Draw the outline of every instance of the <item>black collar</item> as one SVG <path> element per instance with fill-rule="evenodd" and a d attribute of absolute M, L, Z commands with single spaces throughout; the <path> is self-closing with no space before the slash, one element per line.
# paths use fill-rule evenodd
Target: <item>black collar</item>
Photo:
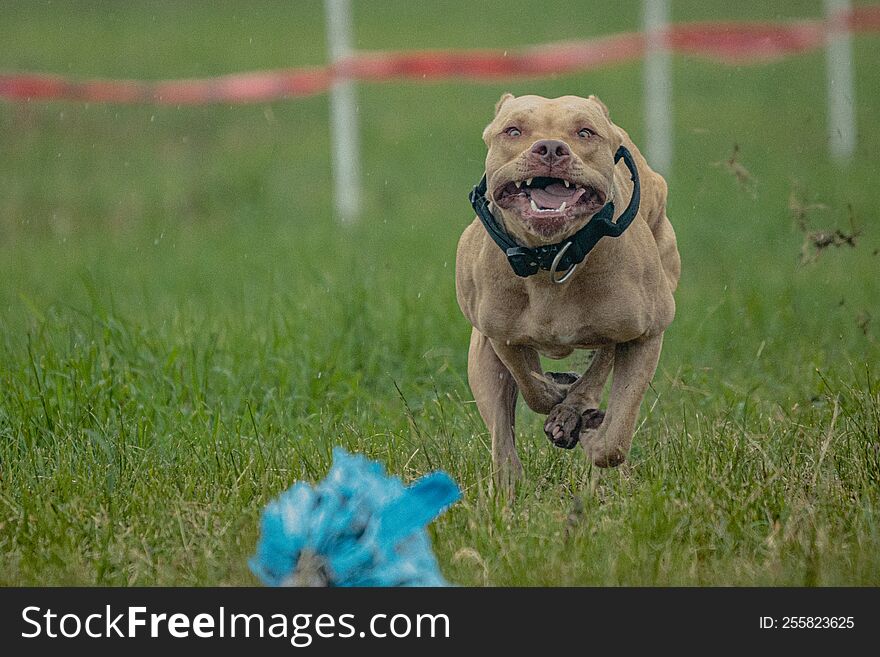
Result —
<path fill-rule="evenodd" d="M 640 201 L 640 185 L 638 171 L 630 151 L 622 145 L 615 154 L 615 163 L 622 159 L 629 170 L 634 184 L 630 203 L 615 224 L 613 220 L 615 207 L 612 200 L 605 204 L 589 221 L 586 225 L 564 242 L 530 248 L 517 244 L 492 214 L 486 197 L 487 183 L 485 174 L 469 195 L 469 199 L 479 218 L 490 236 L 506 255 L 515 274 L 526 278 L 542 269 L 550 271 L 554 282 L 563 283 L 603 236 L 618 237 L 626 230 L 638 212 Z M 560 278 L 556 278 L 557 271 L 566 273 Z"/>

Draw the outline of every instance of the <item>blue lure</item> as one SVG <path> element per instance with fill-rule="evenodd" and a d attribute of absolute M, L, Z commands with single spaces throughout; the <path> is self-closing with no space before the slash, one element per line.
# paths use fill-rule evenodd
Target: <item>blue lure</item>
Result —
<path fill-rule="evenodd" d="M 360 455 L 353 455 L 340 448 L 333 450 L 333 464 L 325 479 L 313 487 L 306 483 L 298 482 L 267 505 L 262 516 L 260 542 L 249 564 L 252 571 L 267 586 L 448 586 L 439 569 L 425 526 L 461 497 L 460 489 L 449 475 L 441 471 L 428 474 L 407 487 L 396 477 L 386 475 L 383 466 Z"/>

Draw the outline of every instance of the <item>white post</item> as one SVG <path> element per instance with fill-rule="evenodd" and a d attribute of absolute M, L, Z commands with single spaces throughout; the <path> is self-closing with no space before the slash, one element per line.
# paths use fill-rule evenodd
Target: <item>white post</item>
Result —
<path fill-rule="evenodd" d="M 671 57 L 666 45 L 665 31 L 669 21 L 669 0 L 644 0 L 644 29 L 646 37 L 646 48 L 644 66 L 644 104 L 646 135 L 646 149 L 647 159 L 652 168 L 662 173 L 670 172 L 673 156 L 672 86 Z"/>
<path fill-rule="evenodd" d="M 851 7 L 850 0 L 825 0 L 825 12 L 827 29 L 826 54 L 827 91 L 828 103 L 828 132 L 830 153 L 835 160 L 842 162 L 850 160 L 855 150 L 857 133 L 855 109 L 855 96 L 851 34 L 845 19 Z"/>
<path fill-rule="evenodd" d="M 354 83 L 350 80 L 336 80 L 329 91 L 330 111 L 330 137 L 331 141 L 334 206 L 338 217 L 342 222 L 349 223 L 357 220 L 360 210 L 360 178 L 359 155 L 360 150 L 356 100 Z M 325 0 L 327 36 L 330 61 L 334 63 L 351 55 L 352 27 L 350 0 Z"/>

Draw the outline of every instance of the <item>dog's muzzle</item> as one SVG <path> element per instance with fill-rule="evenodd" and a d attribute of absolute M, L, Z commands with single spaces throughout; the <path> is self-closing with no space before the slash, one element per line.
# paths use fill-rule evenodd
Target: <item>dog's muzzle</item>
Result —
<path fill-rule="evenodd" d="M 517 276 L 526 277 L 536 274 L 541 269 L 551 272 L 553 283 L 564 283 L 573 274 L 576 267 L 603 237 L 618 237 L 629 227 L 638 212 L 640 201 L 640 184 L 638 171 L 631 153 L 624 145 L 615 152 L 615 163 L 622 159 L 629 170 L 633 184 L 633 191 L 629 204 L 617 221 L 613 221 L 615 209 L 613 200 L 609 200 L 588 222 L 585 226 L 567 240 L 555 244 L 533 247 L 520 246 L 504 229 L 489 209 L 489 203 L 486 197 L 487 183 L 485 174 L 469 195 L 469 199 L 478 217 L 492 239 L 504 252 L 512 269 Z M 561 271 L 563 276 L 556 277 Z"/>

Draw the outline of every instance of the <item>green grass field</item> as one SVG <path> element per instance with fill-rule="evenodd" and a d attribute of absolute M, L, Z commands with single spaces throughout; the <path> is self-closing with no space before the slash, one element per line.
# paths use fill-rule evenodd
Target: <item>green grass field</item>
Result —
<path fill-rule="evenodd" d="M 462 585 L 880 585 L 880 234 L 877 221 L 880 204 L 880 73 L 877 37 L 855 37 L 859 149 L 852 166 L 836 167 L 826 154 L 824 53 L 756 66 L 728 68 L 694 58 L 675 58 L 676 166 L 669 176 L 669 215 L 676 229 L 684 265 L 677 310 L 627 466 L 611 471 L 592 470 L 582 452 L 553 449 L 541 431 L 542 418 L 521 407 L 517 433 L 528 482 L 510 505 L 492 494 L 488 437 L 470 397 L 465 375 L 469 327 L 456 306 L 453 273 L 456 240 L 472 216 L 465 196 L 482 172 L 482 130 L 500 93 L 598 94 L 637 142 L 643 140 L 640 64 L 619 66 L 588 74 L 486 85 L 469 83 L 364 85 L 359 88 L 366 195 L 361 225 L 340 228 L 331 216 L 326 97 L 243 107 L 170 108 L 0 102 L 0 584 L 249 585 L 257 582 L 247 569 L 263 505 L 297 479 L 320 480 L 336 444 L 381 460 L 405 481 L 442 467 L 462 485 L 464 498 L 430 528 L 444 575 Z M 322 2 L 279 1 L 260 3 L 2 3 L 0 70 L 41 70 L 77 76 L 180 77 L 324 62 Z M 540 10 L 526 1 L 414 3 L 355 3 L 358 48 L 509 47 L 639 28 L 639 4 L 595 0 L 588 12 L 558 2 Z M 822 2 L 739 3 L 675 0 L 674 19 L 818 17 Z M 861 230 L 855 247 L 829 248 L 803 263 L 804 236 L 790 208 L 792 193 L 801 203 L 825 205 L 806 213 L 812 230 Z M 751 179 L 742 185 L 725 163 L 736 146 Z M 583 354 L 553 369 L 583 366 Z"/>

